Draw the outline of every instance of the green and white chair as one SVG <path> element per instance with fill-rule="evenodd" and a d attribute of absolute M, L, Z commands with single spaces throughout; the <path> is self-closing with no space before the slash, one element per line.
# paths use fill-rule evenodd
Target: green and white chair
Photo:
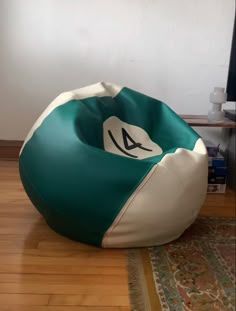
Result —
<path fill-rule="evenodd" d="M 25 189 L 32 202 L 48 223 L 55 231 L 75 240 L 103 247 L 134 247 L 164 244 L 179 237 L 188 226 L 193 223 L 205 198 L 207 183 L 207 153 L 203 142 L 196 132 L 165 104 L 157 100 L 125 87 L 124 88 L 108 83 L 99 83 L 73 91 L 62 93 L 49 105 L 36 122 L 26 138 L 20 154 L 19 164 L 21 178 Z"/>

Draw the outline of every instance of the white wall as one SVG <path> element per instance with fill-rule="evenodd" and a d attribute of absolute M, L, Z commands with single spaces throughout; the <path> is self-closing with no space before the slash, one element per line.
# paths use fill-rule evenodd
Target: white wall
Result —
<path fill-rule="evenodd" d="M 205 114 L 208 109 L 208 95 L 213 86 L 225 86 L 226 84 L 234 15 L 234 0 L 121 0 L 117 1 L 105 0 L 0 0 L 0 55 L 1 59 L 0 78 L 0 139 L 23 139 L 35 119 L 54 97 L 63 91 L 76 88 L 99 81 L 111 81 L 121 85 L 125 85 L 165 101 L 179 113 L 192 113 Z"/>

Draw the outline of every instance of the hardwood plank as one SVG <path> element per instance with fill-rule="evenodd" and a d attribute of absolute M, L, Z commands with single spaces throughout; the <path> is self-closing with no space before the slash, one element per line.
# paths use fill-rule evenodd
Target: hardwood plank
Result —
<path fill-rule="evenodd" d="M 79 259 L 84 258 L 88 258 L 88 256 L 93 260 L 98 260 L 98 261 L 102 260 L 108 256 L 109 256 L 110 259 L 114 259 L 114 262 L 118 262 L 123 261 L 124 257 L 123 253 L 118 251 L 110 252 L 106 250 L 102 251 L 102 249 L 95 250 L 91 249 L 84 249 L 86 250 L 81 249 L 80 251 L 72 250 L 65 250 L 67 251 L 59 250 L 44 250 L 36 248 L 32 248 L 31 245 L 34 247 L 33 243 L 30 239 L 26 246 L 24 243 L 24 249 L 22 250 L 18 248 L 14 247 L 4 247 L 4 249 L 0 249 L 0 255 L 10 255 L 33 256 L 47 257 L 61 258 L 65 258 L 63 259 L 72 258 Z M 1 242 L 0 240 L 0 244 L 1 246 Z M 79 265 L 79 261 L 77 261 L 78 263 Z"/>
<path fill-rule="evenodd" d="M 235 191 L 228 189 L 226 193 L 227 194 L 214 194 L 214 193 L 206 195 L 206 199 L 201 209 L 200 214 L 200 215 L 204 216 L 227 217 L 236 217 L 236 196 Z"/>
<path fill-rule="evenodd" d="M 32 306 L 36 305 L 40 306 L 44 306 L 49 304 L 50 295 L 44 295 L 24 294 L 0 294 L 0 306 L 5 305 L 17 305 Z"/>
<path fill-rule="evenodd" d="M 63 284 L 48 284 L 44 282 L 36 283 L 38 282 L 24 283 L 19 282 L 17 283 L 0 283 L 0 293 L 8 294 L 12 293 L 23 294 L 57 294 L 90 295 L 103 295 L 109 292 L 110 295 L 128 295 L 128 286 L 124 284 L 119 285 L 113 284 L 109 284 L 101 283 L 101 277 L 100 280 L 100 284 L 92 284 L 94 283 L 86 284 L 78 284 L 80 283 L 72 284 L 74 283 L 67 284 L 61 283 Z"/>
<path fill-rule="evenodd" d="M 0 294 L 0 305 L 13 305 L 36 306 L 46 306 L 44 305 L 60 306 L 107 306 L 105 307 L 112 306 L 127 306 L 129 303 L 129 299 L 128 295 L 119 296 L 105 295 L 52 295 L 18 294 Z"/>
<path fill-rule="evenodd" d="M 21 263 L 25 265 L 31 265 L 35 264 L 44 266 L 45 265 L 58 265 L 71 266 L 75 265 L 92 266 L 96 263 L 96 266 L 100 266 L 104 267 L 108 266 L 111 267 L 123 265 L 125 264 L 125 257 L 115 258 L 110 258 L 102 253 L 99 256 L 99 252 L 96 256 L 92 256 L 88 253 L 84 253 L 86 254 L 82 254 L 69 257 L 51 256 L 40 256 L 16 254 L 0 254 L 0 265 L 5 264 L 19 264 Z"/>
<path fill-rule="evenodd" d="M 121 264 L 119 267 L 106 267 L 96 266 L 88 267 L 86 264 L 79 266 L 67 266 L 59 265 L 61 266 L 49 265 L 44 265 L 42 270 L 42 265 L 29 265 L 15 264 L 7 265 L 9 264 L 0 265 L 0 273 L 17 273 L 21 275 L 24 274 L 42 274 L 40 275 L 49 274 L 82 275 L 99 275 L 102 279 L 104 275 L 122 275 L 126 281 L 127 272 L 126 265 Z"/>
<path fill-rule="evenodd" d="M 119 296 L 105 295 L 51 295 L 49 303 L 49 305 L 60 305 L 81 306 L 127 306 L 129 303 L 129 299 L 128 295 Z"/>
<path fill-rule="evenodd" d="M 49 274 L 75 275 L 84 275 L 82 274 L 88 275 L 92 274 L 93 275 L 99 275 L 102 279 L 104 275 L 118 275 L 123 276 L 126 281 L 127 271 L 126 266 L 111 267 L 107 266 L 103 267 L 94 265 L 95 266 L 86 266 L 82 265 L 76 266 L 68 266 L 63 265 L 57 266 L 51 264 L 42 266 L 43 265 L 33 265 L 11 264 L 0 265 L 0 273 L 17 273 L 21 275 L 24 274 L 42 274 L 40 275 Z"/>
<path fill-rule="evenodd" d="M 96 307 L 92 306 L 93 307 L 85 306 L 20 306 L 8 305 L 4 305 L 6 306 L 1 306 L 1 311 L 130 311 L 130 307 L 108 307 L 104 306 L 100 307 Z"/>
<path fill-rule="evenodd" d="M 93 274 L 85 275 L 76 275 L 54 274 L 49 274 L 45 275 L 41 274 L 23 274 L 21 275 L 16 273 L 12 274 L 2 273 L 0 276 L 0 284 L 7 283 L 26 284 L 41 285 L 45 285 L 45 288 L 50 285 L 72 285 L 76 285 L 83 286 L 81 285 L 87 286 L 91 285 L 96 287 L 101 285 L 101 275 L 91 275 Z M 121 275 L 103 275 L 103 286 L 116 286 L 122 285 L 126 286 L 127 280 Z"/>

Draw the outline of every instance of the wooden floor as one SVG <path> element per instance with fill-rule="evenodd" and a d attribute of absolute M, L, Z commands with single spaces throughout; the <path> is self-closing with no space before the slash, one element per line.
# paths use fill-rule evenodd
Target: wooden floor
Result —
<path fill-rule="evenodd" d="M 113 311 L 121 311 L 130 310 L 129 305 L 125 250 L 104 250 L 71 241 L 53 232 L 45 223 L 41 217 L 32 206 L 25 193 L 19 180 L 17 162 L 0 161 L 0 311 L 72 311 L 76 310 Z M 210 216 L 235 216 L 235 197 L 232 191 L 225 195 L 209 195 L 200 214 Z"/>

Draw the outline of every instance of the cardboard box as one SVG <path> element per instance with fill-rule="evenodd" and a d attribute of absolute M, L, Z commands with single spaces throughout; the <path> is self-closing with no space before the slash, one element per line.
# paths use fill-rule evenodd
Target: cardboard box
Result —
<path fill-rule="evenodd" d="M 207 193 L 225 193 L 226 189 L 226 184 L 208 184 Z"/>

